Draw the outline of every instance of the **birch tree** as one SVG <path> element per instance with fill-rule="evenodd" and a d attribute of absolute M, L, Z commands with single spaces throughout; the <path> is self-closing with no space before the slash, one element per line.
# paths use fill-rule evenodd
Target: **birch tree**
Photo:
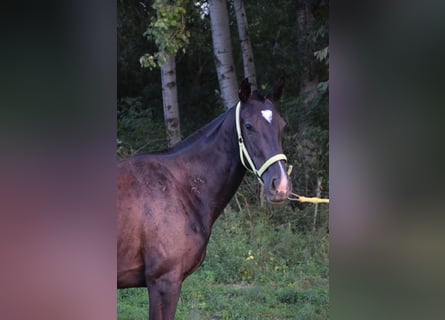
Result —
<path fill-rule="evenodd" d="M 224 104 L 226 109 L 233 107 L 238 101 L 238 87 L 232 49 L 229 25 L 229 19 L 226 0 L 209 0 L 209 11 L 211 22 L 212 39 L 215 63 L 217 71 L 219 84 Z"/>
<path fill-rule="evenodd" d="M 176 73 L 176 67 L 175 56 L 178 50 L 182 49 L 184 50 L 189 41 L 190 33 L 185 29 L 186 12 L 185 5 L 187 0 L 176 0 L 172 1 L 164 0 L 155 0 L 153 6 L 157 13 L 157 17 L 151 22 L 148 29 L 144 34 L 146 37 L 155 41 L 158 47 L 159 51 L 153 54 L 146 54 L 139 59 L 142 66 L 152 68 L 159 66 L 161 70 L 162 94 L 163 102 L 164 118 L 167 134 L 168 146 L 172 146 L 181 140 L 179 109 L 177 94 Z"/>
<path fill-rule="evenodd" d="M 161 73 L 162 91 L 163 105 L 164 117 L 167 133 L 168 146 L 171 147 L 181 140 L 180 123 L 179 108 L 177 95 L 176 74 L 176 69 L 175 56 L 171 54 L 166 56 L 167 62 L 161 66 Z"/>
<path fill-rule="evenodd" d="M 247 17 L 243 0 L 233 0 L 236 17 L 238 30 L 241 47 L 242 57 L 243 59 L 244 77 L 248 79 L 251 85 L 252 91 L 257 89 L 257 85 L 255 67 L 253 52 L 251 43 L 250 38 L 248 32 L 248 26 Z"/>

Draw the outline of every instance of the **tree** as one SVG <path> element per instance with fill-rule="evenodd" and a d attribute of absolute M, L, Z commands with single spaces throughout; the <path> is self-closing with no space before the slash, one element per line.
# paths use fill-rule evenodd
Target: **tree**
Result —
<path fill-rule="evenodd" d="M 327 69 L 327 57 L 328 53 L 327 34 L 327 14 L 322 10 L 326 10 L 327 5 L 327 1 L 321 0 L 300 0 L 297 5 L 296 15 L 297 25 L 297 53 L 300 67 L 299 88 L 300 96 L 303 96 L 306 107 L 317 96 L 319 85 L 323 80 L 321 78 L 324 72 L 323 68 Z M 322 91 L 326 91 L 327 82 L 324 80 Z M 316 20 L 316 14 L 322 16 Z"/>
<path fill-rule="evenodd" d="M 140 58 L 141 66 L 152 68 L 159 65 L 161 69 L 161 77 L 164 117 L 167 133 L 168 146 L 172 146 L 181 140 L 179 110 L 177 93 L 175 56 L 178 50 L 185 48 L 188 43 L 189 35 L 185 27 L 186 13 L 185 5 L 187 0 L 177 0 L 173 1 L 163 0 L 155 0 L 153 6 L 157 13 L 157 18 L 152 21 L 144 35 L 151 39 L 155 40 L 159 50 L 154 55 L 146 54 Z"/>
<path fill-rule="evenodd" d="M 248 26 L 246 13 L 243 0 L 233 0 L 236 17 L 238 30 L 241 47 L 242 56 L 243 60 L 244 73 L 244 77 L 249 79 L 251 85 L 252 91 L 257 89 L 257 84 L 253 52 L 250 39 L 248 32 Z"/>
<path fill-rule="evenodd" d="M 224 104 L 226 109 L 233 107 L 238 101 L 238 86 L 237 82 L 231 42 L 227 4 L 226 0 L 209 0 L 209 10 L 211 22 L 212 37 L 214 56 L 218 77 L 219 84 Z"/>
<path fill-rule="evenodd" d="M 307 102 L 315 96 L 318 82 L 318 75 L 316 71 L 316 61 L 313 55 L 314 49 L 309 36 L 314 28 L 315 20 L 312 12 L 310 0 L 301 0 L 298 5 L 296 14 L 297 26 L 297 44 L 300 69 L 300 78 L 299 87 L 300 95 L 305 96 Z"/>
<path fill-rule="evenodd" d="M 181 140 L 179 110 L 177 94 L 176 75 L 176 69 L 175 56 L 171 54 L 166 56 L 167 62 L 161 66 L 161 71 L 162 93 L 163 100 L 164 120 L 166 125 L 168 146 L 172 146 Z"/>

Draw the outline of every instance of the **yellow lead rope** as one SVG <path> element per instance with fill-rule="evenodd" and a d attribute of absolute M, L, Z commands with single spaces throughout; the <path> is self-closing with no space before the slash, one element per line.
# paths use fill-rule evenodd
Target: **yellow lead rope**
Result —
<path fill-rule="evenodd" d="M 305 197 L 294 193 L 290 193 L 289 197 L 288 195 L 288 200 L 292 201 L 307 202 L 316 204 L 319 203 L 329 203 L 329 199 L 324 198 L 312 197 Z M 288 172 L 287 172 L 289 177 L 291 173 L 293 168 L 293 166 L 291 165 L 289 165 Z"/>
<path fill-rule="evenodd" d="M 312 197 L 306 197 L 298 195 L 294 193 L 292 193 L 288 196 L 288 200 L 295 201 L 304 202 L 315 203 L 313 204 L 322 203 L 329 203 L 329 199 L 324 198 Z"/>

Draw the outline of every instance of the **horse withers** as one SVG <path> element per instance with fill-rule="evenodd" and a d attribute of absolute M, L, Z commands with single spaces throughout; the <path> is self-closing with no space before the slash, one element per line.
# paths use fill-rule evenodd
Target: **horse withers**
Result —
<path fill-rule="evenodd" d="M 251 94 L 250 84 L 246 78 L 239 87 L 239 103 L 172 148 L 162 152 L 137 155 L 120 162 L 118 166 L 118 196 L 117 201 L 118 259 L 117 288 L 147 287 L 149 295 L 149 320 L 170 320 L 174 318 L 182 282 L 201 265 L 204 259 L 213 224 L 235 193 L 243 178 L 247 169 L 253 172 L 264 185 L 267 200 L 272 203 L 282 203 L 288 196 L 291 190 L 291 183 L 285 168 L 286 157 L 283 153 L 281 139 L 285 123 L 274 104 L 281 97 L 284 81 L 279 81 L 272 95 L 264 97 L 256 91 Z"/>

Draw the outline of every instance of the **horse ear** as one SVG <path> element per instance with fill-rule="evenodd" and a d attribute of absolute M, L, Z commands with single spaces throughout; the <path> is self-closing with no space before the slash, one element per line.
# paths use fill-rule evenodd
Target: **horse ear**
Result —
<path fill-rule="evenodd" d="M 245 103 L 248 99 L 250 97 L 251 91 L 251 86 L 248 80 L 248 78 L 245 78 L 241 83 L 239 89 L 238 94 L 241 102 Z"/>
<path fill-rule="evenodd" d="M 279 101 L 282 95 L 284 86 L 285 84 L 285 79 L 283 75 L 282 77 L 280 77 L 276 84 L 275 83 L 274 90 L 272 96 L 268 95 L 268 98 L 270 98 L 274 101 Z"/>

